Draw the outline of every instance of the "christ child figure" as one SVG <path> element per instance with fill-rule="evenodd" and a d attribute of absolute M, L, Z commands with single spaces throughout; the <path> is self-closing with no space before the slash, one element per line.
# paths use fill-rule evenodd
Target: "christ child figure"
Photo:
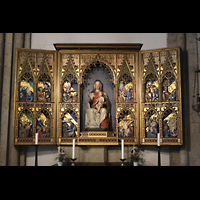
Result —
<path fill-rule="evenodd" d="M 104 101 L 103 92 L 100 91 L 99 93 L 99 97 L 95 103 L 92 105 L 96 105 L 96 107 L 99 113 L 101 111 L 99 110 L 103 107 Z"/>

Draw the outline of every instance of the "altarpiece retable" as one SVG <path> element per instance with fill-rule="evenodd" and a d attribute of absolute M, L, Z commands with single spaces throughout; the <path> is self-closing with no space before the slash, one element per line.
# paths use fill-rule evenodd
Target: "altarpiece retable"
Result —
<path fill-rule="evenodd" d="M 182 110 L 181 87 L 181 74 L 180 51 L 180 47 L 148 50 L 140 50 L 143 44 L 54 44 L 56 51 L 46 50 L 25 49 L 21 48 L 16 51 L 15 83 L 14 104 L 14 145 L 34 145 L 35 141 L 35 133 L 38 133 L 39 141 L 39 145 L 52 145 L 56 144 L 67 145 L 71 145 L 74 137 L 77 145 L 119 145 L 123 138 L 125 145 L 139 144 L 144 145 L 157 145 L 157 133 L 161 134 L 160 141 L 161 145 L 182 145 L 183 141 L 182 136 Z"/>

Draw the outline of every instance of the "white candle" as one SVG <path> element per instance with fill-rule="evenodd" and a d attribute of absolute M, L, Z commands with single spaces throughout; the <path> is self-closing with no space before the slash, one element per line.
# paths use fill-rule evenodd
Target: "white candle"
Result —
<path fill-rule="evenodd" d="M 38 145 L 38 133 L 36 133 L 35 136 L 35 145 Z"/>
<path fill-rule="evenodd" d="M 120 159 L 124 159 L 124 139 L 122 139 L 121 142 L 121 156 L 122 158 Z"/>
<path fill-rule="evenodd" d="M 73 143 L 72 152 L 72 159 L 76 158 L 75 157 L 75 139 L 73 139 Z"/>
<path fill-rule="evenodd" d="M 61 147 L 59 145 L 58 147 L 58 155 L 60 152 Z"/>
<path fill-rule="evenodd" d="M 160 146 L 160 133 L 158 133 L 157 136 L 157 146 Z"/>

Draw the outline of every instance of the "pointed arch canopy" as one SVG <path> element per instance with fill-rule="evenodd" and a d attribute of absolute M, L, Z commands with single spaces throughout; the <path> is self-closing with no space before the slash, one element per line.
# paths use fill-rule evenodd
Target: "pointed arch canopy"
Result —
<path fill-rule="evenodd" d="M 84 77 L 87 73 L 88 70 L 92 70 L 91 69 L 92 66 L 96 67 L 98 63 L 99 64 L 101 65 L 99 66 L 104 66 L 107 70 L 108 68 L 109 74 L 110 76 L 111 74 L 111 79 L 110 79 L 115 86 L 116 82 L 116 75 L 113 69 L 113 68 L 107 61 L 103 60 L 99 54 L 97 54 L 97 55 L 88 65 L 83 68 L 82 73 L 82 77 Z M 82 83 L 84 80 L 84 78 L 82 78 Z"/>

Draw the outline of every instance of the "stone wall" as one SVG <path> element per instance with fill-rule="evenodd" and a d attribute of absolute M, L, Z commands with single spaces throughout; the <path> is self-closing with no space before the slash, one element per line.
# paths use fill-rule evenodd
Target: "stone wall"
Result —
<path fill-rule="evenodd" d="M 14 82 L 15 73 L 14 75 L 15 69 L 15 58 L 16 48 L 30 48 L 31 34 L 29 33 L 0 33 L 0 91 L 0 100 L 1 98 L 0 105 L 0 166 L 11 165 L 19 165 L 20 161 L 20 157 L 24 159 L 24 156 L 20 156 L 19 151 L 19 147 L 15 147 L 13 144 L 13 128 L 14 94 L 14 88 L 15 80 Z"/>
<path fill-rule="evenodd" d="M 182 74 L 182 86 L 183 118 L 183 139 L 184 144 L 180 147 L 170 147 L 170 165 L 180 165 L 185 166 L 190 165 L 188 166 L 200 165 L 200 148 L 199 144 L 200 138 L 200 117 L 192 108 L 192 101 L 194 81 L 195 75 L 195 71 L 197 67 L 197 55 L 200 61 L 199 53 L 200 55 L 200 50 L 196 51 L 200 48 L 200 42 L 197 42 L 196 38 L 199 38 L 200 36 L 198 33 L 168 33 L 168 47 L 176 46 L 180 46 L 182 50 L 181 58 L 182 62 L 181 68 Z"/>

